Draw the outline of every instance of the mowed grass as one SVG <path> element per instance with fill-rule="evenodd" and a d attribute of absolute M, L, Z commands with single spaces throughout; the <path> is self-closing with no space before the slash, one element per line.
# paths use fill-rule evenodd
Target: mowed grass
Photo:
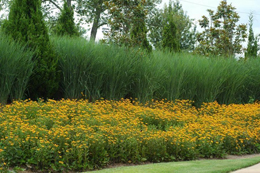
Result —
<path fill-rule="evenodd" d="M 221 159 L 215 160 L 207 160 L 185 161 L 177 162 L 161 163 L 149 164 L 145 165 L 131 166 L 119 167 L 95 171 L 93 172 L 102 173 L 134 173 L 132 172 L 139 173 L 192 173 L 226 173 L 250 166 L 256 164 L 260 162 L 260 156 L 256 156 L 258 157 L 239 159 L 228 159 L 219 160 Z"/>
<path fill-rule="evenodd" d="M 114 163 L 130 163 L 183 161 L 201 158 L 223 158 L 228 154 L 239 154 L 260 153 L 260 107 L 259 103 L 240 105 L 221 105 L 216 102 L 203 104 L 199 109 L 192 106 L 193 102 L 188 100 L 165 101 L 165 100 L 148 102 L 144 105 L 135 100 L 121 99 L 120 101 L 106 100 L 101 100 L 91 103 L 86 100 L 67 100 L 58 101 L 52 100 L 35 102 L 30 100 L 14 102 L 10 105 L 2 106 L 0 114 L 0 166 L 5 168 L 23 165 L 29 165 L 35 169 L 39 169 L 56 171 L 71 170 L 78 171 L 99 169 Z"/>

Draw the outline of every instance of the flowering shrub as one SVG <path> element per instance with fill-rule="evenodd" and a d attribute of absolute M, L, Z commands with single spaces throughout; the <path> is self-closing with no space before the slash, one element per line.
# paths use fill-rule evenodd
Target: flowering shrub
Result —
<path fill-rule="evenodd" d="M 13 104 L 0 107 L 0 167 L 5 168 L 11 166 L 26 165 L 35 169 L 46 169 L 54 171 L 71 170 L 81 170 L 101 168 L 111 163 L 136 163 L 146 161 L 156 162 L 167 161 L 189 160 L 201 157 L 210 158 L 214 157 L 221 158 L 228 154 L 236 154 L 255 153 L 260 151 L 260 106 L 258 103 L 241 105 L 220 105 L 215 102 L 204 104 L 198 109 L 192 106 L 192 102 L 187 100 L 177 100 L 174 102 L 164 100 L 160 101 L 153 101 L 144 105 L 127 99 L 118 101 L 101 100 L 91 103 L 86 100 L 64 100 L 58 101 L 52 100 L 35 102 L 30 100 L 13 102 Z"/>

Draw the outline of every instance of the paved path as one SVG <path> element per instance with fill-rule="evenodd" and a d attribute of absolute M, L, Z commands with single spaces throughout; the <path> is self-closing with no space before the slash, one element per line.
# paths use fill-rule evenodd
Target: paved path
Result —
<path fill-rule="evenodd" d="M 249 167 L 240 169 L 236 171 L 230 172 L 233 173 L 260 173 L 260 163 Z M 250 158 L 258 156 L 260 156 L 260 154 L 250 154 L 248 155 L 237 156 L 235 155 L 229 155 L 228 154 L 227 159 L 237 159 Z"/>
<path fill-rule="evenodd" d="M 258 164 L 256 164 L 256 165 L 245 168 L 232 172 L 230 173 L 260 173 L 260 163 Z"/>

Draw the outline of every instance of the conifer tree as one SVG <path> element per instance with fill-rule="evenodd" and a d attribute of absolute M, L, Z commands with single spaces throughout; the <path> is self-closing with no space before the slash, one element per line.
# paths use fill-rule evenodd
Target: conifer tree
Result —
<path fill-rule="evenodd" d="M 254 15 L 250 14 L 249 19 L 249 31 L 248 42 L 247 49 L 245 55 L 246 58 L 255 57 L 257 57 L 258 46 L 257 43 L 258 38 L 254 36 L 253 27 L 253 16 Z"/>
<path fill-rule="evenodd" d="M 179 52 L 180 50 L 180 43 L 177 37 L 177 30 L 176 26 L 173 21 L 171 16 L 169 16 L 168 19 L 164 25 L 163 30 L 163 34 L 162 47 L 165 49 L 167 49 L 172 52 Z"/>
<path fill-rule="evenodd" d="M 141 10 L 141 6 L 138 6 L 140 7 L 136 9 L 134 15 L 135 13 L 136 20 L 135 24 L 134 24 L 130 34 L 131 38 L 132 44 L 134 47 L 139 46 L 148 51 L 149 52 L 153 51 L 152 50 L 152 46 L 149 43 L 147 39 L 146 32 L 147 34 L 147 29 L 145 23 L 145 13 L 144 15 L 142 8 Z"/>
<path fill-rule="evenodd" d="M 155 9 L 147 19 L 147 24 L 149 31 L 148 38 L 156 50 L 162 49 L 162 43 L 163 37 L 162 35 L 165 22 L 167 22 L 169 16 L 171 16 L 174 23 L 177 29 L 177 38 L 180 43 L 180 49 L 183 51 L 194 51 L 195 47 L 196 39 L 196 26 L 193 21 L 195 19 L 191 19 L 184 10 L 179 0 L 173 0 L 175 1 L 170 0 L 168 5 L 165 4 L 164 8 L 162 9 Z"/>
<path fill-rule="evenodd" d="M 34 49 L 36 53 L 33 58 L 33 60 L 35 63 L 35 67 L 32 75 L 29 81 L 28 92 L 28 96 L 32 99 L 45 98 L 50 98 L 56 91 L 58 87 L 58 80 L 57 67 L 58 59 L 51 47 L 48 34 L 47 28 L 45 25 L 43 17 L 41 10 L 41 0 L 14 0 L 11 4 L 8 20 L 4 20 L 2 27 L 3 31 L 17 41 L 27 45 L 28 49 Z"/>
<path fill-rule="evenodd" d="M 57 22 L 56 26 L 53 31 L 58 35 L 65 35 L 74 36 L 78 36 L 80 35 L 75 25 L 74 20 L 74 13 L 73 9 L 68 6 L 67 1 L 64 1 L 63 10 L 62 10 Z"/>

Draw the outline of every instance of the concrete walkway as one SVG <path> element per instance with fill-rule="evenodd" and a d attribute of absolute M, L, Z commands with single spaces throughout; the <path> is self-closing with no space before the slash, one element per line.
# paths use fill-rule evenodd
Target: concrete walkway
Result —
<path fill-rule="evenodd" d="M 258 164 L 256 164 L 256 165 L 245 168 L 235 171 L 231 172 L 232 173 L 260 173 L 260 163 Z"/>

